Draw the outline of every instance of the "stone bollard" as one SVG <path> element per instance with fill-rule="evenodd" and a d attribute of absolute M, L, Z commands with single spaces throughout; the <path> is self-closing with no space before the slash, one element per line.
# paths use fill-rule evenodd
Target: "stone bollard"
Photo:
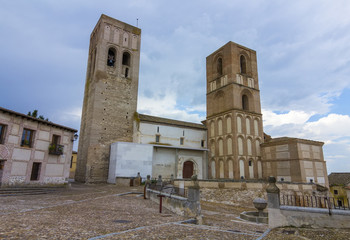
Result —
<path fill-rule="evenodd" d="M 141 185 L 141 181 L 142 179 L 140 175 L 140 173 L 139 171 L 134 181 L 134 186 L 140 186 Z"/>
<path fill-rule="evenodd" d="M 149 188 L 151 184 L 151 182 L 150 175 L 147 175 L 147 178 L 145 182 L 144 191 L 144 199 L 148 199 L 147 198 L 149 199 L 149 195 L 147 191 L 147 188 Z"/>
<path fill-rule="evenodd" d="M 156 185 L 157 186 L 158 186 L 162 187 L 163 183 L 162 181 L 162 177 L 163 176 L 159 175 Z"/>
<path fill-rule="evenodd" d="M 201 219 L 201 215 L 200 196 L 200 189 L 197 177 L 197 175 L 193 175 L 191 178 L 193 185 L 188 187 L 188 189 L 187 198 L 189 203 L 189 207 L 194 215 L 200 223 Z"/>
<path fill-rule="evenodd" d="M 276 185 L 276 178 L 272 176 L 270 176 L 268 182 L 269 180 L 269 184 L 266 189 L 267 193 L 268 201 L 268 208 L 280 209 L 280 190 Z"/>

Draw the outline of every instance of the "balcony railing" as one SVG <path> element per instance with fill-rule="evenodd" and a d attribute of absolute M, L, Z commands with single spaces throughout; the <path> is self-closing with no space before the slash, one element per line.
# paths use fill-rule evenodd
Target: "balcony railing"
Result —
<path fill-rule="evenodd" d="M 50 144 L 49 149 L 49 154 L 56 155 L 62 155 L 63 153 L 64 147 L 63 145 L 55 144 Z"/>

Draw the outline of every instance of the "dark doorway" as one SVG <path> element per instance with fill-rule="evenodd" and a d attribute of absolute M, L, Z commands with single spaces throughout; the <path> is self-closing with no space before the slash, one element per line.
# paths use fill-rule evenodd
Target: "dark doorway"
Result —
<path fill-rule="evenodd" d="M 189 161 L 186 161 L 183 166 L 183 178 L 191 178 L 193 174 L 193 162 Z"/>
<path fill-rule="evenodd" d="M 32 181 L 39 180 L 39 176 L 41 165 L 41 163 L 35 162 L 34 161 L 32 169 L 31 176 L 30 180 Z"/>

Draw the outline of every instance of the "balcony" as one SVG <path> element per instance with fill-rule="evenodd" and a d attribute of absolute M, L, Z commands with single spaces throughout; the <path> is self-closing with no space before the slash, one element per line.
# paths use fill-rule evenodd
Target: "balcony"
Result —
<path fill-rule="evenodd" d="M 63 153 L 64 146 L 62 145 L 56 144 L 58 145 L 54 144 L 51 143 L 49 147 L 49 154 L 56 155 L 62 155 Z"/>

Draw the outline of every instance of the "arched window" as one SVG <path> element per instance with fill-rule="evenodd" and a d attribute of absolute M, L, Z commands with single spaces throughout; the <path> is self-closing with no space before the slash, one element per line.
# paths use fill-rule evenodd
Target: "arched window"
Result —
<path fill-rule="evenodd" d="M 122 61 L 122 65 L 130 66 L 130 54 L 128 52 L 124 52 L 123 55 Z"/>
<path fill-rule="evenodd" d="M 227 138 L 227 154 L 230 154 L 228 155 L 232 154 L 232 149 L 233 143 L 232 145 L 232 140 L 229 136 L 229 138 Z"/>
<path fill-rule="evenodd" d="M 243 139 L 240 137 L 238 137 L 238 153 L 239 155 L 243 155 Z"/>
<path fill-rule="evenodd" d="M 223 133 L 222 128 L 223 130 L 223 124 L 221 119 L 219 119 L 218 122 L 218 135 L 222 135 Z"/>
<path fill-rule="evenodd" d="M 249 110 L 249 105 L 248 96 L 244 94 L 243 96 L 242 94 L 242 109 L 245 110 Z"/>
<path fill-rule="evenodd" d="M 221 159 L 219 163 L 220 171 L 220 176 L 218 177 L 223 178 L 224 178 L 224 163 Z"/>
<path fill-rule="evenodd" d="M 247 141 L 247 152 L 250 157 L 252 154 L 252 142 L 250 138 L 248 138 Z"/>
<path fill-rule="evenodd" d="M 223 140 L 221 139 L 220 138 L 218 142 L 219 146 L 219 155 L 222 156 L 223 154 Z"/>
<path fill-rule="evenodd" d="M 111 47 L 108 51 L 107 64 L 107 66 L 114 67 L 116 56 L 115 50 L 112 48 Z"/>
<path fill-rule="evenodd" d="M 251 134 L 250 127 L 250 118 L 246 118 L 246 134 Z"/>
<path fill-rule="evenodd" d="M 216 177 L 216 172 L 215 165 L 216 165 L 214 160 L 212 160 L 211 163 L 211 176 L 214 180 Z"/>
<path fill-rule="evenodd" d="M 232 179 L 234 178 L 233 165 L 233 161 L 231 160 L 228 161 L 229 174 L 229 178 Z"/>
<path fill-rule="evenodd" d="M 239 163 L 240 174 L 240 178 L 243 179 L 245 178 L 245 171 L 244 160 L 240 160 Z"/>
<path fill-rule="evenodd" d="M 254 163 L 253 159 L 250 159 L 248 163 L 249 167 L 249 178 L 252 179 L 254 178 Z"/>
<path fill-rule="evenodd" d="M 232 125 L 231 121 L 231 117 L 227 117 L 226 121 L 227 125 L 226 128 L 226 133 L 231 133 L 231 123 Z"/>
<path fill-rule="evenodd" d="M 130 60 L 131 58 L 129 53 L 128 52 L 124 52 L 123 55 L 122 61 L 122 65 L 124 76 L 125 78 L 129 77 L 130 73 L 129 75 Z"/>
<path fill-rule="evenodd" d="M 242 74 L 246 74 L 246 60 L 244 56 L 242 54 L 240 57 L 240 71 Z"/>
<path fill-rule="evenodd" d="M 219 75 L 222 75 L 222 58 L 218 58 L 217 63 L 217 71 Z"/>

